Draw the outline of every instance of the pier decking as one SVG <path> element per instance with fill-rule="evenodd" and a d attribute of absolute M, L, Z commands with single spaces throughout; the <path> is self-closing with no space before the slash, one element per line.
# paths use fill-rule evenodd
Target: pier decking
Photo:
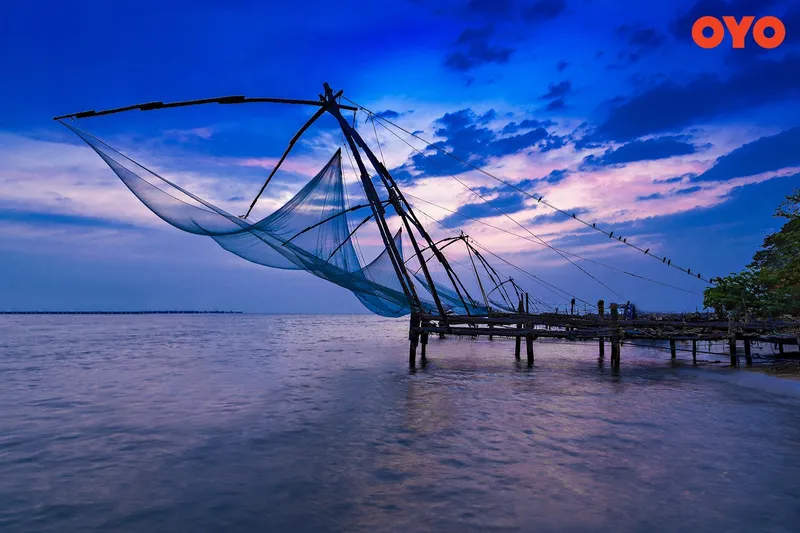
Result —
<path fill-rule="evenodd" d="M 755 342 L 769 343 L 777 346 L 780 354 L 784 352 L 784 346 L 800 345 L 800 321 L 725 321 L 693 320 L 678 321 L 647 319 L 620 319 L 616 303 L 612 305 L 608 316 L 601 312 L 595 315 L 572 315 L 549 313 L 492 314 L 487 316 L 459 315 L 442 316 L 412 313 L 409 336 L 410 341 L 409 366 L 416 367 L 417 349 L 421 344 L 421 362 L 425 362 L 429 334 L 464 336 L 511 337 L 515 339 L 515 358 L 521 359 L 521 345 L 524 338 L 528 365 L 534 365 L 534 341 L 540 338 L 562 339 L 597 343 L 599 357 L 604 358 L 606 342 L 611 345 L 611 366 L 620 366 L 621 346 L 627 340 L 669 341 L 671 356 L 675 360 L 677 350 L 676 343 L 680 341 L 692 341 L 693 360 L 697 358 L 697 343 L 703 341 L 725 342 L 732 366 L 738 366 L 740 355 L 744 355 L 747 365 L 752 364 L 751 345 Z"/>

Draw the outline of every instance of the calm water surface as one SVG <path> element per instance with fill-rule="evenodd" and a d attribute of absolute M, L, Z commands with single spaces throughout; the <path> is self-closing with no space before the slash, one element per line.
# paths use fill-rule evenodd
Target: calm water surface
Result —
<path fill-rule="evenodd" d="M 55 532 L 422 531 L 790 532 L 800 530 L 800 383 L 749 373 L 672 364 L 662 350 L 623 348 L 621 372 L 597 361 L 596 346 L 537 341 L 535 366 L 531 371 L 514 361 L 512 340 L 430 339 L 430 365 L 412 374 L 407 370 L 407 323 L 368 316 L 0 316 L 0 530 L 4 533 L 51 531 Z"/>

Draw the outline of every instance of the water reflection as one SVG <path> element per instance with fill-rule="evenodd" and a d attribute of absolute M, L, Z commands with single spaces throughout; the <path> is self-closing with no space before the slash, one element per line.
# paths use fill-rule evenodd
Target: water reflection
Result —
<path fill-rule="evenodd" d="M 139 317 L 0 317 L 0 377 L 0 531 L 418 531 L 718 531 L 790 530 L 800 517 L 800 455 L 795 444 L 800 438 L 800 389 L 747 379 L 743 372 L 694 369 L 684 358 L 671 364 L 668 353 L 655 349 L 623 347 L 621 368 L 610 368 L 610 358 L 598 359 L 597 346 L 537 340 L 535 367 L 513 360 L 513 340 L 429 339 L 427 365 L 408 373 L 405 322 L 366 317 L 235 316 Z"/>

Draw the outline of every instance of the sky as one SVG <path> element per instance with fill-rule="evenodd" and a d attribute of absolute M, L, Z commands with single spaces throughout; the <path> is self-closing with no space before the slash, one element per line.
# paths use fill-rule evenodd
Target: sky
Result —
<path fill-rule="evenodd" d="M 767 234 L 781 227 L 772 212 L 800 180 L 800 5 L 780 0 L 686 0 L 655 2 L 580 0 L 437 0 L 294 2 L 196 0 L 76 3 L 49 1 L 10 3 L 0 23 L 0 311 L 56 310 L 218 309 L 251 312 L 365 312 L 353 294 L 304 272 L 271 269 L 245 262 L 206 238 L 183 233 L 157 218 L 134 197 L 95 153 L 51 117 L 74 112 L 140 103 L 235 95 L 317 99 L 324 81 L 370 110 L 516 187 L 512 188 L 446 156 L 413 137 L 373 126 L 364 113 L 355 118 L 360 132 L 382 157 L 435 239 L 464 232 L 494 254 L 488 257 L 503 275 L 512 277 L 539 302 L 564 306 L 565 294 L 577 296 L 579 308 L 597 301 L 631 301 L 646 310 L 702 310 L 702 290 L 709 285 L 618 242 L 618 236 L 709 279 L 742 269 Z M 289 140 L 314 110 L 301 106 L 250 104 L 229 106 L 216 105 L 95 117 L 73 123 L 231 213 L 244 212 Z M 326 116 L 305 134 L 253 212 L 262 218 L 286 201 L 326 163 L 342 142 L 335 123 Z M 743 49 L 733 49 L 728 35 L 717 49 L 701 49 L 690 39 L 693 21 L 704 16 L 779 16 L 786 28 L 786 40 L 778 48 L 762 49 L 749 36 Z M 367 226 L 357 238 L 367 262 L 381 251 L 375 229 Z M 533 195 L 615 234 L 614 240 L 536 202 Z M 469 261 L 465 250 L 449 248 L 455 262 Z M 356 183 L 345 159 L 345 181 Z"/>

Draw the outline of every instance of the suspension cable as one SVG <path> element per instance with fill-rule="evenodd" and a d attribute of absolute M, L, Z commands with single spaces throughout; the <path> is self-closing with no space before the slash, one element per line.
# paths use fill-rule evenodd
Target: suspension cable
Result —
<path fill-rule="evenodd" d="M 571 214 L 545 200 L 543 196 L 530 193 L 519 187 L 490 173 L 482 168 L 459 157 L 414 133 L 379 115 L 375 115 L 380 121 L 388 124 L 419 140 L 439 152 L 474 169 L 496 181 L 525 195 L 568 217 L 573 219 L 588 227 L 613 239 L 614 230 L 610 232 L 597 227 L 596 223 L 591 223 L 582 219 L 575 214 Z M 644 249 L 618 236 L 618 241 L 639 251 L 648 256 L 660 261 L 670 267 L 675 268 L 691 276 L 713 285 L 712 281 L 703 277 L 700 273 L 692 274 L 691 269 L 679 266 L 666 257 L 660 257 L 650 253 L 650 248 Z M 344 99 L 365 112 L 374 114 L 373 112 L 350 99 L 343 96 Z"/>
<path fill-rule="evenodd" d="M 577 264 L 559 250 L 552 246 L 525 226 L 509 215 L 486 198 L 477 191 L 452 174 L 449 174 L 450 177 L 477 196 L 483 201 L 538 240 L 543 244 L 555 252 L 582 272 L 619 298 L 624 299 L 626 298 L 614 290 L 606 284 Z M 394 135 L 413 150 L 426 157 L 429 157 L 398 135 L 381 124 L 385 129 Z M 430 162 L 441 169 L 440 165 L 431 159 Z"/>
<path fill-rule="evenodd" d="M 552 292 L 562 298 L 565 295 L 570 298 L 574 298 L 589 305 L 594 305 L 546 281 L 499 256 L 482 245 L 478 241 L 473 238 L 474 244 L 493 256 L 495 257 L 539 283 Z M 445 230 L 449 232 L 449 229 L 424 211 L 418 208 L 416 209 L 429 218 Z M 558 294 L 559 292 L 563 294 Z"/>
<path fill-rule="evenodd" d="M 623 269 L 561 249 L 554 247 L 565 254 L 618 272 L 629 276 L 684 292 L 695 295 L 703 296 L 701 293 L 673 285 L 637 274 L 629 272 Z M 405 195 L 457 216 L 480 224 L 507 234 L 527 241 L 540 246 L 544 245 L 526 236 L 517 234 L 503 228 L 491 224 L 479 219 L 465 215 L 407 192 L 405 192 Z"/>

